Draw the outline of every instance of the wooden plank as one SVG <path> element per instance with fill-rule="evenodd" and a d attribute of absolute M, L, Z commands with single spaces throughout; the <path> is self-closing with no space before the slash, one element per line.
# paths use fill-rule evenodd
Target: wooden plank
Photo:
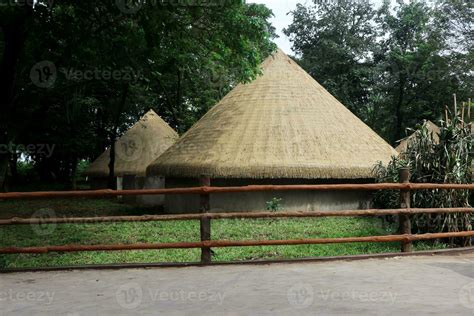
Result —
<path fill-rule="evenodd" d="M 201 216 L 200 221 L 200 234 L 201 242 L 206 242 L 211 240 L 211 222 L 210 218 L 205 216 Z M 210 193 L 204 193 L 200 195 L 200 211 L 203 215 L 210 212 Z M 211 248 L 207 247 L 201 247 L 201 263 L 208 264 L 212 262 L 212 257 Z M 200 187 L 210 187 L 211 183 L 210 178 L 206 177 L 202 177 L 200 180 Z"/>
<path fill-rule="evenodd" d="M 284 263 L 288 264 L 301 263 L 329 262 L 342 261 L 354 261 L 372 259 L 386 259 L 395 257 L 420 256 L 445 256 L 460 255 L 468 253 L 474 253 L 474 247 L 462 247 L 464 248 L 440 249 L 426 250 L 409 253 L 392 252 L 388 253 L 379 253 L 356 255 L 328 256 L 295 258 L 289 259 L 264 259 L 250 260 L 228 261 L 213 261 L 211 265 L 219 266 L 230 265 L 265 265 L 277 263 Z M 67 271 L 74 270 L 97 270 L 120 269 L 164 268 L 195 267 L 199 267 L 203 265 L 199 262 L 173 262 L 153 263 L 145 262 L 143 263 L 130 263 L 108 264 L 96 264 L 74 265 L 58 266 L 36 267 L 14 268 L 8 268 L 0 269 L 0 274 L 27 272 Z"/>
<path fill-rule="evenodd" d="M 439 233 L 412 235 L 390 235 L 378 236 L 356 237 L 334 238 L 304 239 L 276 240 L 261 240 L 255 241 L 251 240 L 239 241 L 232 241 L 222 240 L 218 241 L 190 242 L 182 242 L 147 244 L 146 243 L 138 244 L 89 245 L 70 245 L 54 246 L 32 247 L 12 247 L 0 248 L 0 254 L 13 254 L 26 253 L 37 254 L 53 252 L 71 252 L 94 251 L 111 251 L 134 250 L 173 249 L 187 249 L 209 247 L 208 248 L 262 246 L 274 246 L 295 245 L 318 244 L 353 243 L 354 242 L 390 242 L 413 241 L 436 239 L 459 237 L 467 237 L 474 236 L 474 231 L 464 231 L 460 232 Z"/>
<path fill-rule="evenodd" d="M 140 222 L 163 221 L 198 220 L 204 217 L 211 219 L 241 219 L 245 218 L 249 219 L 268 218 L 301 218 L 324 217 L 340 217 L 363 216 L 374 216 L 391 215 L 410 214 L 408 215 L 427 213 L 433 214 L 456 213 L 474 213 L 474 208 L 469 208 L 423 208 L 401 209 L 379 209 L 357 210 L 325 211 L 305 211 L 271 212 L 240 212 L 193 214 L 161 215 L 125 216 L 87 217 L 40 218 L 13 218 L 0 220 L 0 226 L 5 225 L 21 225 L 44 224 L 86 224 L 124 222 Z"/>
<path fill-rule="evenodd" d="M 400 234 L 411 235 L 412 231 L 411 230 L 411 221 L 409 213 L 401 213 L 399 216 L 399 230 Z M 410 190 L 400 190 L 400 209 L 410 209 L 411 204 L 410 197 Z M 409 183 L 410 176 L 410 172 L 408 168 L 405 168 L 400 170 L 399 176 L 400 182 L 404 184 Z M 413 252 L 413 247 L 412 242 L 408 240 L 403 240 L 401 243 L 401 252 Z"/>
<path fill-rule="evenodd" d="M 417 183 L 378 183 L 374 184 L 329 184 L 307 185 L 254 185 L 234 187 L 202 187 L 180 188 L 158 189 L 134 190 L 121 190 L 69 191 L 37 192 L 22 192 L 0 193 L 0 200 L 48 198 L 72 198 L 95 197 L 108 197 L 142 195 L 184 194 L 228 193 L 247 192 L 274 191 L 302 191 L 306 190 L 313 191 L 363 191 L 386 190 L 412 190 L 435 189 L 457 189 L 474 190 L 474 184 L 439 184 Z"/>

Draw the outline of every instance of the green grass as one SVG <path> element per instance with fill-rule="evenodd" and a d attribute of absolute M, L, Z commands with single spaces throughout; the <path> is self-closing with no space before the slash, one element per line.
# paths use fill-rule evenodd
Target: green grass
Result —
<path fill-rule="evenodd" d="M 128 215 L 151 214 L 158 214 L 162 212 L 162 207 L 139 207 L 122 203 L 115 199 L 98 199 L 77 198 L 73 199 L 52 199 L 22 200 L 14 201 L 12 200 L 0 201 L 0 218 L 23 217 L 30 217 L 34 215 L 45 211 L 52 212 L 59 217 L 78 216 L 76 217 L 87 216 L 105 216 Z"/>
<path fill-rule="evenodd" d="M 20 247 L 54 245 L 77 244 L 154 243 L 199 240 L 199 221 L 171 221 L 169 222 L 73 224 L 30 226 L 32 225 L 0 226 L 0 247 L 16 246 Z M 212 220 L 212 238 L 224 240 L 259 240 L 365 236 L 390 234 L 395 233 L 395 227 L 383 225 L 380 219 L 371 217 L 351 218 L 264 219 L 253 220 L 247 219 L 225 220 Z M 0 255 L 0 268 L 53 266 L 89 264 L 152 262 L 180 262 L 199 261 L 200 249 L 171 250 L 164 250 L 93 252 L 63 253 L 53 253 L 37 255 L 26 254 L 16 255 Z M 346 244 L 248 247 L 214 248 L 214 261 L 231 261 L 261 259 L 284 259 L 310 257 L 348 255 L 399 251 L 400 243 L 350 243 Z M 80 200 L 44 200 L 13 202 L 5 201 L 0 203 L 0 217 L 6 218 L 14 216 L 28 217 L 37 210 L 44 209 L 58 217 L 65 216 L 119 215 L 160 213 L 158 209 L 144 209 L 125 205 L 112 200 L 78 199 Z M 424 243 L 415 243 L 415 250 L 423 250 L 443 246 Z"/>

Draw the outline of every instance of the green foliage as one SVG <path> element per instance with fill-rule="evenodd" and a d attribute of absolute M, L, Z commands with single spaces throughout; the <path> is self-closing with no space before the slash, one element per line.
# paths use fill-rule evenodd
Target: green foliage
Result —
<path fill-rule="evenodd" d="M 46 157 L 34 153 L 29 155 L 43 181 L 71 180 L 75 178 L 75 168 L 79 161 L 94 159 L 108 147 L 149 109 L 153 109 L 178 131 L 183 133 L 227 92 L 232 86 L 253 79 L 259 72 L 258 64 L 276 48 L 271 39 L 276 35 L 269 22 L 272 12 L 263 5 L 246 4 L 241 1 L 224 1 L 217 5 L 192 6 L 184 5 L 164 5 L 159 2 L 143 2 L 136 12 L 129 12 L 120 6 L 121 1 L 39 1 L 35 7 L 6 5 L 0 7 L 0 64 L 13 62 L 4 60 L 4 50 L 19 37 L 14 31 L 25 29 L 28 36 L 19 45 L 19 49 L 7 55 L 18 64 L 14 73 L 6 72 L 0 67 L 0 79 L 13 88 L 8 94 L 0 93 L 0 144 L 12 142 L 20 144 L 51 144 L 56 146 L 52 157 Z M 46 74 L 53 79 L 46 87 L 39 82 Z M 4 157 L 0 157 L 0 170 L 3 165 Z M 33 77 L 39 73 L 41 77 Z"/>
<path fill-rule="evenodd" d="M 293 22 L 285 31 L 292 41 L 299 63 L 330 92 L 371 127 L 392 144 L 403 137 L 407 127 L 413 127 L 423 119 L 438 120 L 442 117 L 444 107 L 453 93 L 466 100 L 472 92 L 474 79 L 472 70 L 474 61 L 472 45 L 472 3 L 468 1 L 447 1 L 417 1 L 386 1 L 378 8 L 366 1 L 314 1 L 314 4 L 300 5 L 292 12 Z"/>
<path fill-rule="evenodd" d="M 282 203 L 283 199 L 274 197 L 272 200 L 266 202 L 266 210 L 274 212 L 282 210 Z"/>
<path fill-rule="evenodd" d="M 48 233 L 39 235 L 32 225 L 4 226 L 0 227 L 0 247 L 18 246 L 19 247 L 76 244 L 155 243 L 166 242 L 199 241 L 199 221 L 167 221 L 165 222 L 81 224 L 43 225 L 41 231 Z M 216 240 L 245 240 L 317 238 L 332 238 L 394 234 L 395 227 L 385 227 L 378 218 L 357 218 L 316 218 L 272 220 L 268 219 L 254 219 L 217 220 L 212 222 L 212 238 Z M 27 254 L 11 255 L 0 255 L 0 268 L 55 266 L 91 264 L 146 262 L 180 262 L 199 261 L 199 249 L 159 250 L 63 253 L 36 255 Z M 314 245 L 214 248 L 214 261 L 303 258 L 308 257 L 349 255 L 400 251 L 398 242 L 392 243 L 358 243 Z M 42 200 L 6 201 L 0 204 L 0 214 L 5 217 L 17 216 L 24 217 L 31 217 L 33 212 L 46 207 L 58 217 L 83 216 L 101 216 L 150 214 L 157 213 L 150 209 L 145 209 L 125 205 L 114 200 L 80 199 L 60 199 L 52 201 Z M 424 243 L 415 243 L 415 250 L 422 250 L 444 247 L 446 245 L 432 245 Z"/>
<path fill-rule="evenodd" d="M 410 182 L 419 183 L 472 183 L 472 169 L 474 142 L 470 124 L 463 122 L 459 115 L 454 115 L 452 119 L 445 121 L 440 121 L 440 127 L 439 140 L 429 131 L 425 125 L 416 130 L 414 136 L 408 143 L 407 149 L 398 157 L 393 157 L 388 166 L 377 165 L 374 170 L 379 182 L 399 182 L 398 174 L 400 169 L 408 167 L 410 171 Z M 474 217 L 470 214 L 440 214 L 436 215 L 422 214 L 414 216 L 412 221 L 414 232 L 419 233 L 448 232 L 467 230 L 471 230 Z M 471 194 L 469 190 L 423 190 L 411 192 L 411 207 L 417 208 L 456 207 L 470 207 L 469 198 Z M 399 192 L 391 191 L 380 191 L 375 196 L 376 207 L 389 208 L 399 208 Z M 457 242 L 469 242 L 466 240 Z"/>
<path fill-rule="evenodd" d="M 293 50 L 302 57 L 298 61 L 312 76 L 350 109 L 362 117 L 369 93 L 369 89 L 372 84 L 372 79 L 370 59 L 370 49 L 375 46 L 375 39 L 376 33 L 371 23 L 375 16 L 375 12 L 370 3 L 365 1 L 324 1 L 311 6 L 297 5 L 297 9 L 292 12 L 294 22 L 283 31 L 293 42 Z"/>
<path fill-rule="evenodd" d="M 31 162 L 25 161 L 19 161 L 17 164 L 18 172 L 18 176 L 31 179 L 34 177 L 34 167 Z"/>

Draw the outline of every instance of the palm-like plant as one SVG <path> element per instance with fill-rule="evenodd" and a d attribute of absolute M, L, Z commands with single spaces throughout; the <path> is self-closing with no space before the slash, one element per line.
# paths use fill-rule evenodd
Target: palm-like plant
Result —
<path fill-rule="evenodd" d="M 410 181 L 416 183 L 472 183 L 472 169 L 474 142 L 469 107 L 466 117 L 464 104 L 461 110 L 450 112 L 447 108 L 445 118 L 439 122 L 440 126 L 439 139 L 423 124 L 415 132 L 408 142 L 407 149 L 397 157 L 393 157 L 387 167 L 380 164 L 376 165 L 374 171 L 378 182 L 398 182 L 398 173 L 401 168 L 408 167 L 410 171 Z M 466 213 L 452 213 L 448 214 L 419 214 L 412 218 L 413 233 L 452 232 L 467 230 L 472 230 L 472 225 L 474 221 L 474 215 Z M 472 203 L 472 193 L 468 190 L 436 190 L 413 191 L 411 195 L 411 206 L 419 208 L 440 207 L 470 207 Z M 399 208 L 399 196 L 397 191 L 380 191 L 375 194 L 374 201 L 377 207 L 386 208 Z M 468 237 L 463 239 L 451 240 L 451 243 L 466 245 L 472 243 Z"/>

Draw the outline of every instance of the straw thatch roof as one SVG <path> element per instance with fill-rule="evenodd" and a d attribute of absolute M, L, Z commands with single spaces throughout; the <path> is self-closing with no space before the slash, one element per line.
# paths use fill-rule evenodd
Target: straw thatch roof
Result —
<path fill-rule="evenodd" d="M 433 136 L 435 142 L 438 143 L 439 141 L 439 137 L 440 129 L 437 125 L 432 122 L 428 120 L 423 123 L 423 124 Z M 416 132 L 413 133 L 407 137 L 401 140 L 400 141 L 399 145 L 395 148 L 397 152 L 401 153 L 402 152 L 406 151 L 409 142 L 414 139 L 415 135 Z"/>
<path fill-rule="evenodd" d="M 208 176 L 212 178 L 304 178 L 308 179 L 321 178 L 372 178 L 371 170 L 377 161 L 388 162 L 396 153 L 393 148 L 353 114 L 283 52 L 279 50 L 262 63 L 262 75 L 250 83 L 238 85 L 193 126 L 180 140 L 148 167 L 148 173 L 179 177 L 193 177 Z"/>
<path fill-rule="evenodd" d="M 116 142 L 115 176 L 120 176 L 129 175 L 146 176 L 146 167 L 157 158 L 172 145 L 177 141 L 178 135 L 165 121 L 151 109 Z M 90 165 L 85 174 L 92 177 L 106 177 L 109 173 L 110 149 L 107 149 Z"/>

